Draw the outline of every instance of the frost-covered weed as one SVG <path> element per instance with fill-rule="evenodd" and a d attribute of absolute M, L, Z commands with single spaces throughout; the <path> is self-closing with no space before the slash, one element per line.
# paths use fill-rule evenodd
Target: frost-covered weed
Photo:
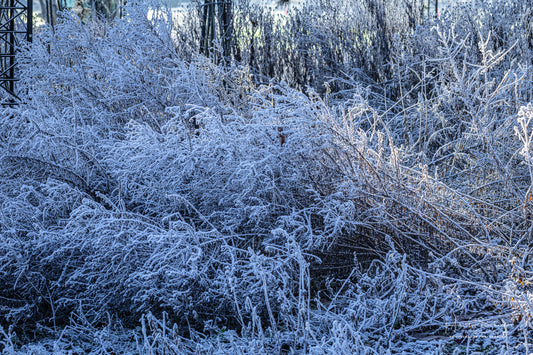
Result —
<path fill-rule="evenodd" d="M 338 73 L 335 79 L 343 83 L 320 96 L 311 87 L 304 92 L 258 77 L 258 70 L 235 63 L 222 67 L 194 53 L 195 42 L 183 35 L 163 8 L 145 6 L 130 4 L 125 18 L 112 24 L 95 22 L 84 25 L 67 13 L 57 27 L 44 32 L 23 54 L 21 68 L 28 91 L 25 105 L 1 110 L 0 145 L 0 343 L 4 353 L 60 351 L 164 353 L 382 353 L 405 350 L 414 352 L 506 349 L 526 352 L 530 333 L 531 150 L 530 74 L 523 47 L 497 45 L 492 34 L 481 31 L 478 37 L 464 36 L 470 18 L 456 18 L 457 27 L 443 21 L 435 27 L 418 26 L 414 34 L 390 43 L 392 79 L 376 89 Z M 320 35 L 315 50 L 328 52 L 339 27 L 323 25 L 305 33 Z M 348 60 L 342 63 L 357 72 L 361 66 Z M 285 50 L 270 49 L 273 59 Z M 364 28 L 351 34 L 365 37 Z"/>

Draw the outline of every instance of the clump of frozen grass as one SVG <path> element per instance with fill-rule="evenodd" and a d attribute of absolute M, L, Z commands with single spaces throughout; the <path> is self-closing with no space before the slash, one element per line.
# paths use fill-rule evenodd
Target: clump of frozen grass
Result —
<path fill-rule="evenodd" d="M 116 352 L 123 348 L 141 353 L 180 352 L 334 352 L 378 353 L 407 348 L 416 340 L 425 342 L 421 352 L 452 347 L 482 350 L 494 345 L 512 351 L 526 349 L 530 329 L 529 266 L 531 156 L 530 106 L 521 109 L 515 136 L 516 112 L 525 99 L 527 72 L 509 61 L 509 50 L 491 51 L 491 37 L 481 35 L 477 52 L 452 28 L 421 30 L 418 38 L 428 32 L 437 39 L 418 48 L 443 58 L 416 60 L 417 53 L 407 53 L 397 64 L 399 90 L 406 90 L 397 103 L 357 85 L 348 91 L 320 96 L 310 89 L 305 94 L 275 82 L 260 86 L 246 67 L 218 66 L 194 54 L 183 37 L 171 35 L 173 27 L 165 14 L 147 19 L 146 8 L 131 5 L 129 17 L 113 25 L 82 25 L 67 16 L 54 32 L 47 32 L 26 52 L 22 66 L 29 89 L 27 103 L 17 109 L 3 109 L 0 128 L 0 208 L 0 292 L 5 301 L 0 309 L 2 351 L 13 352 L 42 335 L 54 341 L 30 345 L 37 349 L 64 349 L 83 346 L 87 352 Z M 483 341 L 504 329 L 507 336 Z M 410 73 L 423 73 L 420 81 Z"/>

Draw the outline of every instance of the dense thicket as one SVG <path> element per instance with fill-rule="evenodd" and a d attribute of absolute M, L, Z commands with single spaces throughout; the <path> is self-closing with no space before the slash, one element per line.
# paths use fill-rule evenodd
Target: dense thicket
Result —
<path fill-rule="evenodd" d="M 28 91 L 21 106 L 1 109 L 0 127 L 0 348 L 6 353 L 28 352 L 157 353 L 212 352 L 249 353 L 387 353 L 405 350 L 415 353 L 476 351 L 525 353 L 531 348 L 531 273 L 533 141 L 531 8 L 527 1 L 497 1 L 462 7 L 425 22 L 405 2 L 353 1 L 316 2 L 283 16 L 272 10 L 240 4 L 235 12 L 234 55 L 219 64 L 198 54 L 198 12 L 193 9 L 185 20 L 174 18 L 163 6 L 130 4 L 122 20 L 81 24 L 74 14 L 65 13 L 55 29 L 45 29 L 20 56 L 21 83 Z"/>

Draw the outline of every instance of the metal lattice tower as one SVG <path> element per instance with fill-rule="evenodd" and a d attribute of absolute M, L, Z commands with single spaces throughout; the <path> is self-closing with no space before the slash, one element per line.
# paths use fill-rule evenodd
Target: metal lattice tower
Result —
<path fill-rule="evenodd" d="M 33 5 L 32 0 L 0 0 L 0 103 L 3 105 L 14 105 L 19 104 L 20 100 L 16 86 L 17 77 L 16 58 L 16 53 L 22 41 L 32 41 L 33 33 Z"/>

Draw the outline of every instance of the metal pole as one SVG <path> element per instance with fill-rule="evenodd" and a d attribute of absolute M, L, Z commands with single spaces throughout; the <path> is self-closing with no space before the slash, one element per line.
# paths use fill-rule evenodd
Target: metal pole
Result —
<path fill-rule="evenodd" d="M 15 0 L 9 0 L 9 8 L 8 15 L 9 19 L 8 26 L 9 35 L 8 33 L 9 53 L 9 74 L 7 80 L 8 87 L 10 92 L 14 94 L 14 87 L 15 73 L 14 69 L 15 65 L 15 33 L 14 35 L 15 27 L 14 14 Z"/>
<path fill-rule="evenodd" d="M 27 0 L 27 13 L 26 17 L 27 21 L 27 27 L 26 29 L 27 31 L 26 39 L 30 44 L 33 40 L 33 0 Z"/>

